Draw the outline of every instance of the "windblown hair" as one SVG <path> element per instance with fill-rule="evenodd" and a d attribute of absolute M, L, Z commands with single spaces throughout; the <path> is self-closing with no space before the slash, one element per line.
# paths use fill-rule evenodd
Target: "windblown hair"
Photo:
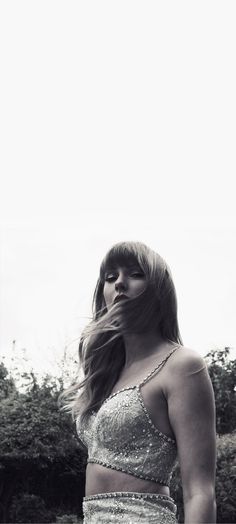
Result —
<path fill-rule="evenodd" d="M 100 274 L 96 286 L 93 298 L 92 311 L 92 320 L 82 333 L 79 344 L 79 358 L 82 368 L 84 377 L 80 382 L 76 381 L 60 396 L 60 400 L 65 399 L 65 405 L 61 408 L 71 412 L 74 420 L 79 412 L 82 419 L 99 409 L 103 402 L 110 394 L 120 374 L 125 362 L 125 349 L 122 335 L 129 333 L 142 333 L 148 330 L 158 328 L 163 340 L 183 345 L 179 330 L 177 316 L 177 302 L 176 293 L 170 270 L 163 258 L 141 242 L 120 242 L 110 249 L 103 260 L 100 269 Z M 108 312 L 103 293 L 106 271 L 119 265 L 128 266 L 132 264 L 138 264 L 146 277 L 147 287 L 136 297 L 113 305 Z"/>

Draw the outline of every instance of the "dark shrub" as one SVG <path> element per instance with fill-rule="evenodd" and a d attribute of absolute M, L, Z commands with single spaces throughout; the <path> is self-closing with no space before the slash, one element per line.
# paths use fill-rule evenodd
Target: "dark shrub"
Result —
<path fill-rule="evenodd" d="M 236 430 L 236 383 L 235 379 L 236 375 L 236 359 L 230 359 L 230 348 L 226 347 L 222 350 L 213 350 L 207 354 L 205 358 L 208 365 L 208 368 L 214 391 L 216 408 L 216 429 L 218 434 L 228 434 Z"/>
<path fill-rule="evenodd" d="M 234 433 L 218 437 L 217 442 L 217 461 L 216 484 L 217 517 L 217 523 L 236 523 L 236 502 L 235 495 L 236 473 L 236 431 Z"/>
<path fill-rule="evenodd" d="M 13 497 L 10 509 L 10 522 L 17 523 L 51 523 L 56 521 L 55 514 L 51 511 L 46 508 L 44 501 L 41 497 L 31 494 L 26 493 L 22 493 Z"/>

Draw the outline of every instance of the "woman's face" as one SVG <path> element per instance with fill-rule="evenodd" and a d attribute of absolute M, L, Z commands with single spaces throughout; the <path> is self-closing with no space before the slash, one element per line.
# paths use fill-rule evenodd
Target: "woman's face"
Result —
<path fill-rule="evenodd" d="M 105 271 L 105 280 L 103 292 L 106 305 L 108 310 L 117 302 L 122 300 L 126 300 L 130 298 L 134 298 L 140 294 L 146 288 L 147 284 L 146 277 L 139 265 L 137 263 L 127 264 L 125 265 L 118 265 L 113 268 L 110 268 Z"/>

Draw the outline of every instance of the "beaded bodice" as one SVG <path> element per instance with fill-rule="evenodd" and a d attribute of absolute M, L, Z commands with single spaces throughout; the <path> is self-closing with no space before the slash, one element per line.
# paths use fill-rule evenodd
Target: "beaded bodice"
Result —
<path fill-rule="evenodd" d="M 79 415 L 76 421 L 77 431 L 79 438 L 88 450 L 88 463 L 94 462 L 109 468 L 125 472 L 140 478 L 154 481 L 168 486 L 170 481 L 177 454 L 176 441 L 164 434 L 154 425 L 144 404 L 141 388 L 154 374 L 162 368 L 169 358 L 177 348 L 176 346 L 147 376 L 139 385 L 126 387 L 110 395 L 103 403 L 98 412 L 94 412 L 81 423 Z"/>

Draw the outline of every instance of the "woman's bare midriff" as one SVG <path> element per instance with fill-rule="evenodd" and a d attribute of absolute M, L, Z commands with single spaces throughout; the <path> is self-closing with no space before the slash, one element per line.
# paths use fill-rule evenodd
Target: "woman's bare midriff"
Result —
<path fill-rule="evenodd" d="M 158 494 L 169 495 L 169 488 L 156 482 L 137 478 L 129 474 L 107 468 L 95 463 L 88 463 L 86 470 L 86 477 L 85 496 L 101 493 L 105 493 L 118 491 L 122 491 L 145 493 L 154 493 Z"/>

